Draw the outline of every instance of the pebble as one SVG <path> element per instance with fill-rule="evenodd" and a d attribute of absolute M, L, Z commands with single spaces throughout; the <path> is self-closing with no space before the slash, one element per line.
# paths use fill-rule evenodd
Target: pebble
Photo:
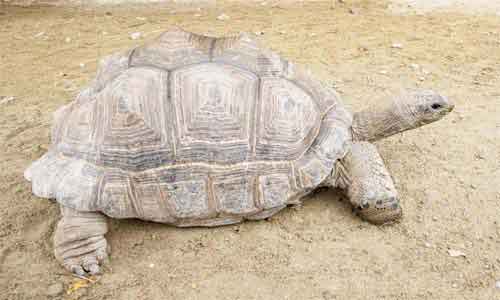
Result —
<path fill-rule="evenodd" d="M 420 82 L 421 81 L 425 81 L 425 77 L 422 76 L 418 78 Z"/>
<path fill-rule="evenodd" d="M 417 64 L 413 63 L 411 65 L 410 63 L 410 68 L 416 71 L 417 70 L 421 67 Z"/>
<path fill-rule="evenodd" d="M 425 241 L 424 246 L 427 248 L 431 248 L 432 246 L 430 243 L 426 242 Z"/>
<path fill-rule="evenodd" d="M 497 282 L 496 280 L 495 287 L 498 289 L 500 289 L 500 280 L 498 280 Z"/>
<path fill-rule="evenodd" d="M 130 38 L 133 40 L 136 40 L 142 37 L 142 33 L 140 32 L 135 32 L 130 34 Z"/>
<path fill-rule="evenodd" d="M 453 283 L 452 286 L 453 288 L 457 288 L 458 286 L 458 284 L 457 283 Z"/>
<path fill-rule="evenodd" d="M 385 74 L 383 75 L 388 74 L 388 71 L 384 70 L 382 70 L 378 72 L 380 73 L 378 74 Z"/>
<path fill-rule="evenodd" d="M 14 101 L 15 99 L 15 97 L 13 96 L 0 96 L 0 104 L 7 104 Z"/>
<path fill-rule="evenodd" d="M 84 69 L 85 65 L 84 63 L 80 63 L 79 65 L 82 69 L 83 67 Z"/>
<path fill-rule="evenodd" d="M 254 34 L 257 35 L 264 35 L 264 32 L 262 31 L 255 31 Z"/>
<path fill-rule="evenodd" d="M 66 43 L 70 43 L 72 39 L 70 37 L 66 37 L 65 40 Z"/>
<path fill-rule="evenodd" d="M 231 17 L 225 14 L 221 14 L 215 19 L 222 21 L 229 20 L 230 18 Z"/>
<path fill-rule="evenodd" d="M 154 268 L 155 265 L 152 263 L 150 264 L 149 265 L 150 268 Z"/>
<path fill-rule="evenodd" d="M 392 48 L 401 49 L 403 48 L 403 45 L 400 43 L 393 43 L 391 46 Z"/>
<path fill-rule="evenodd" d="M 449 248 L 448 253 L 451 257 L 459 257 L 461 256 L 466 257 L 466 254 L 463 252 L 459 250 L 456 250 L 450 249 Z"/>
<path fill-rule="evenodd" d="M 479 152 L 474 155 L 475 157 L 476 158 L 481 160 L 485 159 L 485 156 L 481 153 Z"/>
<path fill-rule="evenodd" d="M 44 35 L 46 33 L 44 32 L 40 32 L 35 35 L 34 34 L 35 39 L 36 37 L 40 37 Z"/>
<path fill-rule="evenodd" d="M 64 290 L 63 284 L 61 283 L 56 283 L 51 285 L 50 285 L 47 290 L 46 293 L 47 296 L 54 297 L 58 296 L 62 294 Z"/>

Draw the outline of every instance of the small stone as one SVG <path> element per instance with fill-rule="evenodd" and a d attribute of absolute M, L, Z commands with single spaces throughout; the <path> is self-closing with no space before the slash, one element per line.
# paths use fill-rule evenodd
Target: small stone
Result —
<path fill-rule="evenodd" d="M 410 64 L 410 68 L 414 70 L 415 71 L 419 69 L 421 67 L 417 64 L 414 63 Z"/>
<path fill-rule="evenodd" d="M 109 32 L 103 31 L 102 30 L 102 35 L 107 35 L 108 33 Z"/>
<path fill-rule="evenodd" d="M 431 248 L 432 246 L 430 243 L 426 242 L 425 241 L 424 246 L 427 248 Z"/>
<path fill-rule="evenodd" d="M 70 43 L 72 39 L 70 37 L 66 37 L 65 40 L 66 43 Z"/>
<path fill-rule="evenodd" d="M 358 10 L 353 8 L 350 8 L 349 11 L 349 13 L 354 15 L 358 13 Z"/>
<path fill-rule="evenodd" d="M 470 188 L 475 190 L 476 188 L 477 190 L 477 186 L 473 184 L 470 184 Z"/>
<path fill-rule="evenodd" d="M 79 65 L 82 69 L 83 67 L 84 69 L 85 65 L 84 63 L 80 63 Z"/>
<path fill-rule="evenodd" d="M 198 13 L 193 15 L 195 16 L 193 17 L 197 17 L 197 18 L 202 16 L 202 15 Z"/>
<path fill-rule="evenodd" d="M 425 81 L 425 77 L 422 76 L 418 78 L 420 82 L 421 81 Z"/>
<path fill-rule="evenodd" d="M 438 221 L 438 218 L 435 216 L 433 216 L 432 219 L 434 221 Z"/>
<path fill-rule="evenodd" d="M 500 289 L 500 280 L 498 280 L 497 282 L 496 280 L 495 287 L 498 289 Z"/>
<path fill-rule="evenodd" d="M 14 101 L 15 99 L 15 97 L 13 96 L 0 96 L 0 104 L 7 104 Z"/>
<path fill-rule="evenodd" d="M 142 33 L 140 32 L 135 32 L 130 34 L 130 38 L 133 40 L 136 40 L 142 37 Z"/>
<path fill-rule="evenodd" d="M 400 43 L 393 43 L 391 46 L 391 48 L 400 49 L 404 48 L 402 47 L 404 46 Z"/>
<path fill-rule="evenodd" d="M 35 35 L 34 36 L 35 38 L 40 37 L 46 34 L 44 33 L 46 32 L 40 32 Z"/>
<path fill-rule="evenodd" d="M 384 75 L 388 74 L 388 71 L 384 70 L 379 71 L 379 74 L 383 74 Z"/>
<path fill-rule="evenodd" d="M 147 19 L 144 17 L 136 17 L 136 19 L 141 21 L 145 21 Z"/>
<path fill-rule="evenodd" d="M 150 268 L 154 268 L 155 264 L 154 266 L 154 263 L 150 263 L 149 266 Z"/>
<path fill-rule="evenodd" d="M 46 292 L 46 295 L 51 297 L 55 297 L 60 295 L 63 293 L 64 289 L 63 284 L 59 282 L 49 286 Z"/>
<path fill-rule="evenodd" d="M 230 18 L 231 17 L 227 15 L 223 13 L 224 14 L 220 14 L 219 17 L 218 15 L 216 19 L 222 21 L 229 20 Z"/>
<path fill-rule="evenodd" d="M 254 34 L 257 35 L 264 35 L 264 32 L 262 31 L 255 31 Z"/>
<path fill-rule="evenodd" d="M 477 159 L 478 159 L 482 160 L 485 159 L 485 156 L 481 153 L 479 152 L 477 153 L 473 156 Z"/>
<path fill-rule="evenodd" d="M 453 283 L 452 286 L 453 288 L 457 288 L 458 286 L 458 284 L 457 283 Z"/>
<path fill-rule="evenodd" d="M 456 250 L 450 249 L 449 248 L 448 253 L 451 257 L 458 257 L 463 256 L 461 257 L 466 257 L 466 254 L 463 252 L 459 250 Z"/>
<path fill-rule="evenodd" d="M 108 11 L 104 13 L 106 14 L 104 15 L 108 16 L 112 16 L 112 13 Z"/>
<path fill-rule="evenodd" d="M 331 292 L 327 290 L 322 292 L 322 298 L 325 300 L 332 300 L 337 298 L 337 296 Z"/>

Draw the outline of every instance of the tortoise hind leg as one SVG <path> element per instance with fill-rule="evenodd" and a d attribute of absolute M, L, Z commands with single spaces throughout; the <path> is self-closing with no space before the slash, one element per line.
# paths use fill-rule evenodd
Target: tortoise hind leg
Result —
<path fill-rule="evenodd" d="M 338 163 L 337 168 L 339 176 L 335 185 L 345 190 L 356 212 L 364 219 L 375 224 L 382 224 L 397 220 L 401 217 L 402 213 L 397 193 L 392 179 L 385 165 L 376 148 L 373 144 L 366 142 L 354 142 L 351 151 Z"/>
<path fill-rule="evenodd" d="M 68 270 L 78 275 L 83 275 L 87 272 L 91 274 L 96 274 L 100 272 L 100 266 L 107 257 L 107 242 L 103 235 L 107 232 L 107 226 L 106 217 L 100 213 L 94 212 L 80 212 L 70 208 L 60 205 L 62 217 L 57 226 L 54 238 L 55 258 Z"/>

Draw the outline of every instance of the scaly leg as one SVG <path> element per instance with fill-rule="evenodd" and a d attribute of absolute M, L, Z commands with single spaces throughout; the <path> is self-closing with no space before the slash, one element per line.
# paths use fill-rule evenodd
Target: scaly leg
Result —
<path fill-rule="evenodd" d="M 107 257 L 107 242 L 103 235 L 107 232 L 107 225 L 106 218 L 103 214 L 95 212 L 81 212 L 60 205 L 62 217 L 57 226 L 54 239 L 55 255 L 56 259 L 68 270 L 78 275 L 85 275 L 87 272 L 91 274 L 96 274 L 100 272 L 100 266 Z"/>
<path fill-rule="evenodd" d="M 375 224 L 381 224 L 393 221 L 401 217 L 402 213 L 397 194 L 393 181 L 380 156 L 376 148 L 373 144 L 366 142 L 355 142 L 352 146 L 351 150 L 337 165 L 338 176 L 336 180 L 335 185 L 345 190 L 356 212 L 364 219 Z"/>

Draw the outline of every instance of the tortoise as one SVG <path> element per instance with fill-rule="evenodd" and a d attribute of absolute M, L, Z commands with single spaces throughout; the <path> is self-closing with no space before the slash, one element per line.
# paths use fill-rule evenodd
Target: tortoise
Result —
<path fill-rule="evenodd" d="M 127 51 L 111 55 L 101 60 L 95 79 L 79 93 L 75 100 L 55 111 L 49 151 L 25 170 L 25 178 L 32 182 L 32 191 L 36 196 L 56 199 L 61 209 L 61 217 L 54 236 L 55 257 L 68 270 L 79 275 L 98 273 L 109 252 L 105 236 L 107 229 L 106 218 L 135 218 L 182 227 L 195 226 L 216 226 L 269 218 L 287 206 L 300 203 L 304 196 L 321 187 L 338 188 L 344 192 L 359 216 L 375 224 L 391 222 L 401 217 L 402 212 L 393 180 L 376 148 L 371 142 L 439 120 L 454 108 L 446 97 L 430 90 L 412 90 L 404 93 L 389 104 L 371 108 L 352 114 L 343 106 L 335 90 L 314 78 L 310 73 L 260 45 L 248 34 L 231 37 L 211 37 L 174 29 L 162 33 L 157 39 Z"/>

